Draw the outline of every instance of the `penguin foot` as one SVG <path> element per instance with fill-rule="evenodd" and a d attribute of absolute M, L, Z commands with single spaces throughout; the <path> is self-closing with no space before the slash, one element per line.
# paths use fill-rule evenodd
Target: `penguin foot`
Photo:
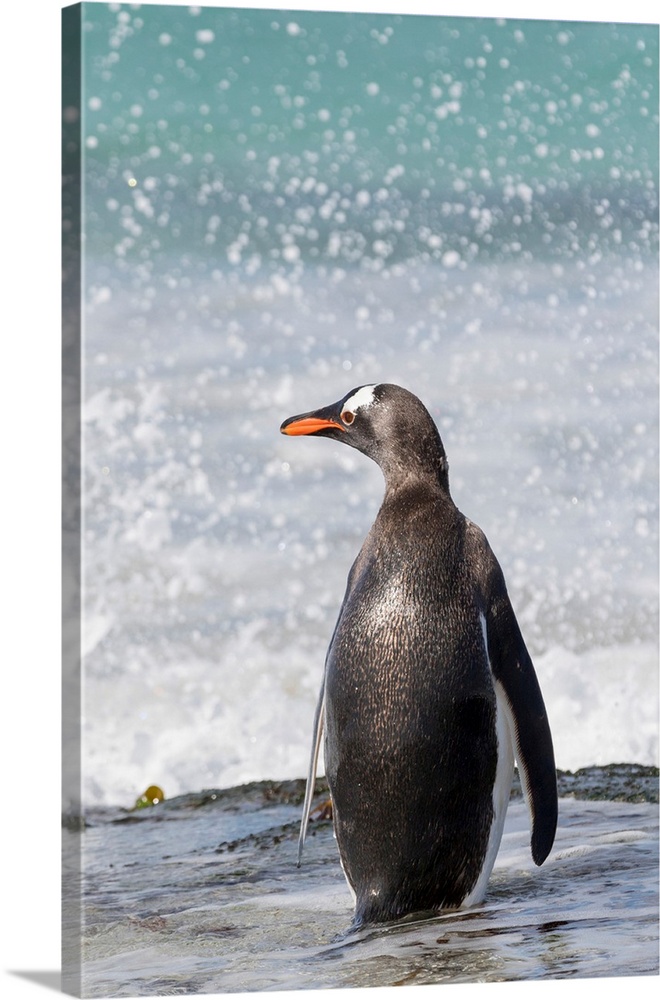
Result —
<path fill-rule="evenodd" d="M 321 803 L 312 810 L 310 814 L 310 820 L 316 822 L 324 820 L 331 820 L 333 816 L 332 800 L 329 797 L 327 800 Z"/>

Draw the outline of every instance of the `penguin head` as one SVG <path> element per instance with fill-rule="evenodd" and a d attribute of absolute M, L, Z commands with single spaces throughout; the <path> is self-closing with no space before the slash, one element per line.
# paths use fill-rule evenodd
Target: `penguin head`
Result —
<path fill-rule="evenodd" d="M 381 468 L 387 482 L 393 484 L 411 477 L 426 478 L 431 477 L 448 491 L 447 459 L 440 436 L 431 416 L 419 399 L 407 390 L 393 384 L 367 384 L 353 389 L 337 402 L 316 410 L 290 417 L 281 424 L 280 432 L 289 436 L 308 435 L 331 438 L 352 446 L 377 462 Z"/>

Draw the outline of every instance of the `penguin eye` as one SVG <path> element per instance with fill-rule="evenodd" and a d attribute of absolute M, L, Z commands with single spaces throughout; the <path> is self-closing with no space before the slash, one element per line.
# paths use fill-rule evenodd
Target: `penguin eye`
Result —
<path fill-rule="evenodd" d="M 347 410 L 341 413 L 341 418 L 344 423 L 348 425 L 352 424 L 355 419 L 355 415 L 351 410 Z"/>

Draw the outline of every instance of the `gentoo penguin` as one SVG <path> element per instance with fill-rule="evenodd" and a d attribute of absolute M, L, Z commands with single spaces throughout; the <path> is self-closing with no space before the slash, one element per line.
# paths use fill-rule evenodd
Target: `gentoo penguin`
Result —
<path fill-rule="evenodd" d="M 355 900 L 353 928 L 396 919 L 410 913 L 465 907 L 481 901 L 499 848 L 516 757 L 530 817 L 532 858 L 542 865 L 553 844 L 557 819 L 556 773 L 550 729 L 536 674 L 509 600 L 502 571 L 482 531 L 459 511 L 450 496 L 447 459 L 440 435 L 427 409 L 416 396 L 394 384 L 361 385 L 332 405 L 284 420 L 282 434 L 327 437 L 354 447 L 377 462 L 385 478 L 385 495 L 377 517 L 350 571 L 345 596 L 329 647 L 314 725 L 314 739 L 299 843 L 299 863 L 306 831 L 322 731 L 326 772 L 333 804 L 333 820 L 342 866 Z"/>

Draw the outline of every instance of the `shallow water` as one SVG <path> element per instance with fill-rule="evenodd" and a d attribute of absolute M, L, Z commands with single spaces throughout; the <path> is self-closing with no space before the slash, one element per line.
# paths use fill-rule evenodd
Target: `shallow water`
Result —
<path fill-rule="evenodd" d="M 530 860 L 526 809 L 519 797 L 510 804 L 502 844 L 484 905 L 465 911 L 407 921 L 347 936 L 352 910 L 329 821 L 313 823 L 300 870 L 295 863 L 302 782 L 259 785 L 187 796 L 138 813 L 104 809 L 90 814 L 85 832 L 66 832 L 71 844 L 81 836 L 85 870 L 84 995 L 97 997 L 372 986 L 655 975 L 658 971 L 658 838 L 657 775 L 643 778 L 623 766 L 614 779 L 600 773 L 586 785 L 571 775 L 564 778 L 581 794 L 621 793 L 647 801 L 610 801 L 561 797 L 558 836 L 549 860 L 539 869 Z"/>

